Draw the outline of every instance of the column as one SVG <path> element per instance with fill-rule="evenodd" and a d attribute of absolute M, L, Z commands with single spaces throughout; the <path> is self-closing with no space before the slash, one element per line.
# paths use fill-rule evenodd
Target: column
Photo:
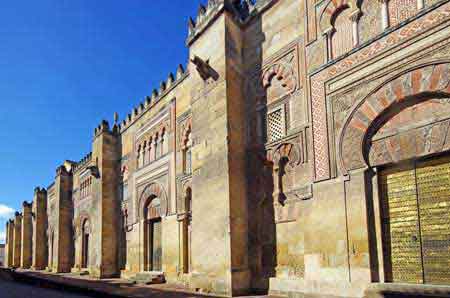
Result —
<path fill-rule="evenodd" d="M 389 27 L 389 19 L 388 4 L 388 0 L 378 0 L 381 2 L 382 6 L 381 10 L 382 14 L 382 19 L 381 21 L 382 25 L 382 29 L 385 30 Z"/>
<path fill-rule="evenodd" d="M 418 10 L 419 10 L 423 9 L 425 5 L 424 4 L 424 0 L 418 0 L 417 4 Z"/>
<path fill-rule="evenodd" d="M 352 22 L 353 40 L 353 47 L 357 47 L 359 44 L 359 37 L 358 22 L 361 15 L 361 14 L 360 10 L 355 10 L 350 16 L 350 21 Z"/>
<path fill-rule="evenodd" d="M 326 41 L 325 54 L 325 56 L 327 60 L 326 62 L 327 62 L 331 61 L 333 57 L 332 48 L 332 34 L 334 33 L 334 29 L 335 28 L 331 27 L 328 29 L 323 33 Z"/>

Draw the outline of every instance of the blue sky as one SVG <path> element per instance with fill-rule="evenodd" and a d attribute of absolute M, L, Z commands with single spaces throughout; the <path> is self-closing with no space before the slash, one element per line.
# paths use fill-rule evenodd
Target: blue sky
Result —
<path fill-rule="evenodd" d="M 51 0 L 29 1 L 3 1 L 0 13 L 0 161 L 2 166 L 0 173 L 0 243 L 4 236 L 5 220 L 12 215 L 13 210 L 20 210 L 24 200 L 31 201 L 35 186 L 47 187 L 53 180 L 56 168 L 65 159 L 78 160 L 90 151 L 91 140 L 94 127 L 103 119 L 112 120 L 114 111 L 118 111 L 121 119 L 168 76 L 169 72 L 175 72 L 178 64 L 187 62 L 189 52 L 185 46 L 188 17 L 196 15 L 200 0 L 94 0 Z"/>

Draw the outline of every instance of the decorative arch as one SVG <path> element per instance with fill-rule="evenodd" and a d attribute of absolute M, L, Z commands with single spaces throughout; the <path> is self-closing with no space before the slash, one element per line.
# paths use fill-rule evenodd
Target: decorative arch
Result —
<path fill-rule="evenodd" d="M 284 63 L 276 63 L 271 66 L 262 73 L 259 84 L 260 83 L 263 89 L 261 95 L 258 99 L 260 100 L 265 97 L 267 98 L 267 103 L 275 101 L 286 95 L 293 93 L 297 88 L 297 80 L 294 69 L 291 66 Z"/>
<path fill-rule="evenodd" d="M 273 77 L 281 81 L 282 86 L 286 88 L 291 92 L 295 91 L 296 85 L 296 79 L 293 68 L 289 66 L 284 64 L 277 63 L 265 70 L 262 76 L 262 86 L 267 89 L 271 84 Z"/>
<path fill-rule="evenodd" d="M 181 139 L 180 141 L 182 150 L 183 149 L 185 149 L 187 143 L 190 135 L 192 131 L 192 120 L 193 119 L 189 118 L 184 125 L 182 129 Z"/>
<path fill-rule="evenodd" d="M 90 218 L 89 214 L 85 211 L 81 213 L 80 213 L 73 223 L 75 234 L 76 238 L 77 237 L 82 233 L 84 223 L 87 221 L 90 223 Z"/>
<path fill-rule="evenodd" d="M 396 110 L 401 110 L 406 107 L 432 99 L 447 98 L 450 96 L 450 65 L 448 61 L 446 62 L 436 62 L 419 66 L 404 72 L 384 83 L 373 91 L 364 99 L 356 105 L 346 118 L 338 140 L 338 156 L 340 169 L 345 176 L 350 170 L 372 166 L 367 155 L 370 138 L 376 129 L 380 127 L 380 123 L 386 123 L 386 115 Z M 415 148 L 417 156 L 424 153 L 425 148 Z M 390 149 L 399 151 L 399 148 L 394 147 Z"/>
<path fill-rule="evenodd" d="M 189 206 L 190 201 L 192 201 L 192 184 L 190 179 L 183 184 L 183 194 L 182 192 L 183 198 L 183 211 L 186 212 L 191 212 L 191 206 Z"/>
<path fill-rule="evenodd" d="M 322 33 L 325 33 L 333 28 L 333 22 L 337 14 L 343 10 L 348 8 L 352 11 L 357 11 L 359 10 L 357 5 L 356 0 L 329 0 L 327 4 L 323 9 L 320 16 L 319 23 L 320 28 Z"/>
<path fill-rule="evenodd" d="M 144 213 L 146 205 L 152 200 L 156 198 L 160 199 L 160 211 L 161 217 L 167 216 L 168 208 L 168 200 L 167 195 L 162 186 L 158 183 L 152 182 L 144 188 L 139 197 L 139 204 L 138 202 L 139 212 L 138 210 L 139 219 L 143 219 L 145 215 Z"/>
<path fill-rule="evenodd" d="M 299 146 L 296 145 L 292 143 L 284 143 L 279 145 L 276 149 L 273 154 L 273 162 L 276 169 L 280 165 L 280 161 L 284 158 L 285 158 L 289 159 L 288 160 L 287 166 L 288 165 L 292 168 L 302 162 L 301 154 Z"/>

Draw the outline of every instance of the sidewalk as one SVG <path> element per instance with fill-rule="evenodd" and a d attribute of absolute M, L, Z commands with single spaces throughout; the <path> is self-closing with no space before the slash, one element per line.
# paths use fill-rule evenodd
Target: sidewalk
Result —
<path fill-rule="evenodd" d="M 191 298 L 218 297 L 194 292 L 190 292 L 183 288 L 165 284 L 151 285 L 137 285 L 122 279 L 101 279 L 103 280 L 94 279 L 84 276 L 75 276 L 71 274 L 55 274 L 44 272 L 29 271 L 20 269 L 13 271 L 6 269 L 0 269 L 0 279 L 12 279 L 17 282 L 25 283 L 40 287 L 62 290 L 92 297 L 111 298 L 176 298 Z M 245 296 L 248 298 L 261 298 L 269 296 Z"/>

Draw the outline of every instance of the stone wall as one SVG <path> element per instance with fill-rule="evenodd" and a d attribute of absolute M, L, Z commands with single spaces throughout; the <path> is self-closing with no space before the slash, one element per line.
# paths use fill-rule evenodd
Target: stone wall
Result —
<path fill-rule="evenodd" d="M 88 270 L 93 277 L 163 275 L 167 282 L 204 292 L 229 296 L 253 292 L 268 292 L 278 295 L 361 297 L 371 283 L 385 282 L 377 175 L 378 168 L 447 152 L 450 148 L 447 136 L 450 121 L 449 94 L 450 58 L 448 49 L 450 4 L 445 0 L 372 1 L 263 0 L 255 1 L 209 1 L 189 23 L 189 62 L 186 70 L 181 66 L 119 123 L 117 117 L 112 128 L 105 120 L 95 129 L 91 153 L 77 163 L 67 162 L 59 169 L 53 186 L 49 187 L 47 207 L 36 202 L 33 207 L 38 216 L 39 206 L 47 209 L 49 268 L 59 272 Z M 161 248 L 162 272 L 150 272 L 147 222 L 158 217 L 162 222 Z M 16 236 L 22 229 L 18 219 L 9 226 L 8 241 L 14 253 L 21 242 Z M 88 268 L 83 268 L 83 236 L 89 232 Z M 46 238 L 41 224 L 36 216 L 33 240 Z M 149 214 L 151 202 L 159 202 Z"/>

